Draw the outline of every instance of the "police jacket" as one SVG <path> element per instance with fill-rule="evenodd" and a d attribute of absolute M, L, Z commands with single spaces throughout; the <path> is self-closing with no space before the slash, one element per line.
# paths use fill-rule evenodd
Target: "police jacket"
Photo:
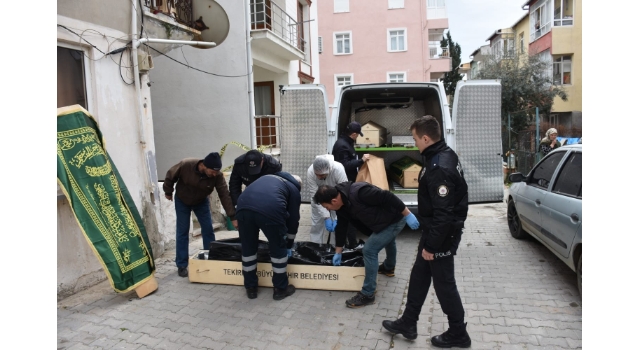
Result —
<path fill-rule="evenodd" d="M 287 249 L 291 248 L 299 227 L 301 198 L 300 192 L 301 188 L 299 182 L 286 172 L 278 172 L 274 174 L 269 174 L 259 178 L 254 183 L 255 185 L 247 187 L 238 199 L 238 203 L 236 209 L 236 213 L 245 210 L 250 210 L 261 214 L 272 220 L 277 224 L 283 224 L 287 226 Z"/>
<path fill-rule="evenodd" d="M 419 249 L 426 249 L 429 253 L 448 252 L 451 248 L 451 253 L 455 254 L 461 237 L 463 226 L 467 216 L 468 206 L 468 200 L 467 185 L 456 153 L 441 140 L 422 151 L 423 165 L 419 178 L 418 201 L 419 220 L 423 229 L 424 246 Z"/>
<path fill-rule="evenodd" d="M 336 211 L 338 217 L 337 224 L 335 231 L 337 247 L 344 247 L 348 223 L 352 223 L 359 231 L 368 236 L 381 231 L 387 227 L 399 221 L 403 218 L 403 212 L 406 206 L 398 197 L 389 191 L 383 190 L 375 186 L 365 182 L 349 182 L 339 183 L 336 187 L 344 204 L 340 209 Z"/>
<path fill-rule="evenodd" d="M 237 205 L 239 196 L 242 192 L 242 184 L 248 186 L 262 176 L 268 174 L 273 174 L 282 170 L 282 165 L 277 159 L 267 154 L 263 154 L 264 158 L 264 163 L 259 174 L 255 175 L 249 175 L 245 166 L 245 153 L 235 159 L 234 164 L 229 183 L 229 189 L 232 201 L 234 206 Z"/>
<path fill-rule="evenodd" d="M 341 163 L 331 160 L 332 168 L 326 178 L 323 180 L 318 179 L 315 173 L 312 165 L 308 168 L 307 175 L 307 186 L 311 198 L 313 198 L 319 187 L 325 185 L 330 186 L 334 186 L 340 183 L 348 181 L 343 165 Z M 323 207 L 319 204 L 311 200 L 311 206 L 317 210 L 321 214 L 323 218 L 329 218 L 330 214 L 328 210 Z"/>
<path fill-rule="evenodd" d="M 343 164 L 347 177 L 349 181 L 355 181 L 357 176 L 358 168 L 362 166 L 364 162 L 362 159 L 358 159 L 354 147 L 355 141 L 346 134 L 342 134 L 335 143 L 333 147 L 332 152 L 335 160 Z"/>

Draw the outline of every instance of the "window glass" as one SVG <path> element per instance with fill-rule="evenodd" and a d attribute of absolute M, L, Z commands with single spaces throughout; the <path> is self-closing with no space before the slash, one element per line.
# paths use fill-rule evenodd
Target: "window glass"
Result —
<path fill-rule="evenodd" d="M 574 152 L 569 158 L 563 166 L 554 185 L 553 192 L 575 196 L 579 196 L 580 194 L 582 182 L 582 153 L 578 152 Z"/>
<path fill-rule="evenodd" d="M 552 154 L 541 162 L 533 171 L 531 178 L 529 183 L 540 188 L 547 189 L 551 180 L 552 176 L 560 162 L 566 152 L 557 152 Z"/>
<path fill-rule="evenodd" d="M 87 104 L 84 69 L 84 52 L 57 46 L 57 108 L 77 104 L 81 105 L 83 108 L 88 109 Z"/>

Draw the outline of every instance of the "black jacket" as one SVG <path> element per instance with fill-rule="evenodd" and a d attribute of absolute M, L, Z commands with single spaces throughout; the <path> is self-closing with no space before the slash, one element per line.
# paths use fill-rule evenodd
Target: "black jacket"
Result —
<path fill-rule="evenodd" d="M 352 223 L 359 231 L 368 236 L 381 231 L 387 227 L 399 221 L 403 218 L 403 212 L 406 206 L 397 196 L 390 192 L 364 182 L 358 182 L 354 183 L 350 181 L 337 184 L 336 188 L 341 196 L 344 205 L 336 212 L 338 218 L 335 233 L 337 247 L 344 247 L 348 224 Z"/>
<path fill-rule="evenodd" d="M 467 186 L 457 154 L 442 140 L 430 146 L 422 152 L 423 166 L 419 178 L 418 203 L 419 219 L 423 230 L 424 246 L 419 248 L 432 253 L 445 252 L 450 250 L 454 255 L 461 238 L 462 229 L 467 216 L 468 206 L 468 197 Z"/>
<path fill-rule="evenodd" d="M 342 134 L 335 143 L 333 147 L 332 154 L 334 156 L 334 160 L 343 164 L 348 180 L 354 182 L 357 176 L 358 168 L 362 166 L 364 162 L 362 159 L 358 159 L 354 147 L 355 141 L 345 134 Z"/>
<path fill-rule="evenodd" d="M 273 220 L 274 223 L 287 225 L 287 248 L 291 248 L 299 226 L 301 198 L 300 192 L 301 188 L 299 182 L 286 172 L 278 172 L 261 177 L 255 181 L 255 186 L 247 187 L 244 192 L 240 195 L 235 213 L 245 210 L 250 210 L 261 214 Z"/>
<path fill-rule="evenodd" d="M 268 174 L 273 174 L 282 170 L 282 165 L 277 159 L 267 154 L 263 154 L 264 158 L 264 163 L 259 174 L 257 175 L 249 175 L 245 166 L 244 165 L 246 153 L 235 159 L 234 164 L 229 183 L 229 189 L 233 205 L 237 205 L 239 196 L 242 192 L 242 184 L 248 186 L 262 176 Z"/>

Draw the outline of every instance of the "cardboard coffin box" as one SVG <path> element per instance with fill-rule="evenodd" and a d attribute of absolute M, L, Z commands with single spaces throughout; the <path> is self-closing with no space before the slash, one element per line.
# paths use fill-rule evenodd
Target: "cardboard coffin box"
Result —
<path fill-rule="evenodd" d="M 300 289 L 334 290 L 341 291 L 360 291 L 363 284 L 365 272 L 364 267 L 343 267 L 288 264 L 287 268 L 289 283 Z M 229 284 L 243 286 L 244 282 L 241 262 L 214 260 L 199 260 L 197 254 L 189 258 L 189 281 L 199 283 Z M 257 272 L 260 287 L 273 287 L 272 280 L 272 267 L 270 263 L 258 263 Z"/>
<path fill-rule="evenodd" d="M 386 144 L 387 134 L 387 129 L 375 123 L 370 121 L 366 123 L 362 126 L 361 130 L 364 136 L 358 136 L 355 144 L 362 145 L 367 145 L 375 147 L 379 147 Z"/>
<path fill-rule="evenodd" d="M 390 177 L 404 188 L 418 188 L 418 180 L 420 172 L 422 168 L 419 162 L 407 156 L 406 156 L 390 164 Z"/>

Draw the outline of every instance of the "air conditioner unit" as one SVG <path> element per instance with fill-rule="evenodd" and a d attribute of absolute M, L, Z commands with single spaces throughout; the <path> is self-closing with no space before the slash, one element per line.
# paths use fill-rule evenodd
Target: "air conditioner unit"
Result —
<path fill-rule="evenodd" d="M 318 52 L 320 55 L 323 51 L 323 44 L 322 37 L 318 37 Z"/>
<path fill-rule="evenodd" d="M 140 72 L 146 72 L 153 68 L 153 62 L 152 58 L 149 54 L 145 53 L 139 53 L 138 56 L 138 68 Z"/>

